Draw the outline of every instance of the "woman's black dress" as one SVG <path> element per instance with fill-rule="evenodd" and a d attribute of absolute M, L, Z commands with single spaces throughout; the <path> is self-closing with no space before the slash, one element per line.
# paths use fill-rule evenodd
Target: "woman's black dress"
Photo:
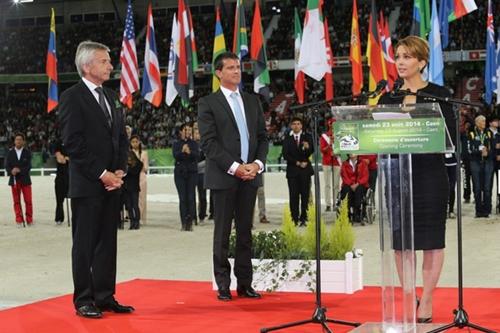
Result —
<path fill-rule="evenodd" d="M 412 154 L 412 161 L 413 205 L 414 229 L 414 250 L 422 250 L 441 249 L 445 247 L 445 226 L 447 214 L 447 207 L 449 188 L 447 173 L 444 161 L 444 154 Z M 454 143 L 456 142 L 455 137 L 455 131 L 456 125 L 452 106 L 447 103 L 439 103 L 450 135 Z M 430 83 L 419 91 L 436 96 L 446 97 L 450 97 L 449 91 L 443 87 Z M 403 97 L 394 97 L 389 94 L 385 94 L 380 99 L 378 104 L 401 104 L 403 101 Z M 395 236 L 393 245 L 395 249 L 401 249 L 401 241 Z M 422 97 L 417 96 L 417 103 L 430 103 Z"/>

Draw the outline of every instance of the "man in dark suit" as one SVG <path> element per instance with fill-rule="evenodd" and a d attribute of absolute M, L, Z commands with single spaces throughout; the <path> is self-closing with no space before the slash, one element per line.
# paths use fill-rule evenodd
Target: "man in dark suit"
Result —
<path fill-rule="evenodd" d="M 32 191 L 31 186 L 30 169 L 31 171 L 31 152 L 24 147 L 25 143 L 25 138 L 23 133 L 15 133 L 14 146 L 7 154 L 5 163 L 5 167 L 7 174 L 9 177 L 9 186 L 11 186 L 16 221 L 17 227 L 22 227 L 25 221 L 29 226 L 33 225 Z M 25 218 L 24 220 L 21 202 L 21 193 L 22 193 L 25 205 Z"/>
<path fill-rule="evenodd" d="M 121 305 L 114 298 L 116 279 L 117 231 L 120 215 L 120 190 L 127 163 L 128 141 L 118 98 L 113 91 L 102 87 L 103 83 L 109 79 L 112 69 L 108 47 L 100 43 L 85 41 L 78 46 L 75 58 L 75 63 L 82 80 L 64 92 L 61 96 L 59 110 L 63 142 L 71 162 L 69 166 L 69 195 L 71 199 L 73 244 L 72 251 L 72 264 L 74 288 L 74 295 L 73 299 L 77 315 L 89 318 L 101 318 L 103 310 L 119 313 L 128 313 L 134 311 L 133 307 Z"/>
<path fill-rule="evenodd" d="M 257 188 L 262 184 L 261 174 L 264 170 L 264 165 L 268 150 L 268 145 L 262 108 L 257 97 L 240 91 L 241 74 L 239 58 L 233 53 L 227 52 L 218 56 L 214 61 L 215 73 L 220 81 L 221 86 L 220 90 L 201 99 L 198 105 L 198 121 L 201 138 L 201 146 L 206 156 L 205 186 L 210 189 L 214 199 L 214 221 L 213 262 L 215 279 L 218 286 L 218 300 L 227 301 L 233 299 L 229 290 L 231 266 L 227 259 L 232 219 L 235 218 L 236 234 L 235 265 L 234 272 L 237 279 L 237 294 L 242 297 L 261 298 L 259 294 L 251 287 L 252 279 L 251 249 L 252 245 L 251 231 L 253 211 L 256 199 Z"/>
<path fill-rule="evenodd" d="M 286 177 L 288 182 L 289 192 L 289 203 L 292 219 L 297 226 L 300 220 L 300 226 L 305 226 L 307 221 L 307 212 L 311 182 L 311 177 L 314 173 L 311 163 L 309 159 L 314 151 L 314 147 L 312 137 L 302 131 L 303 126 L 301 118 L 293 117 L 290 125 L 292 130 L 290 135 L 286 136 L 283 143 L 282 152 L 284 158 L 287 162 L 287 166 Z M 300 216 L 299 213 L 299 196 L 300 198 Z"/>

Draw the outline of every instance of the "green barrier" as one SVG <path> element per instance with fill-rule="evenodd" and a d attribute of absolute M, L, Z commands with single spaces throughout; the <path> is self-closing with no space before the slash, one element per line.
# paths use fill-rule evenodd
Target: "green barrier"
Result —
<path fill-rule="evenodd" d="M 42 154 L 41 152 L 36 152 L 32 153 L 32 168 L 41 168 L 43 167 L 43 163 Z"/>
<path fill-rule="evenodd" d="M 171 148 L 166 148 L 162 149 L 149 149 L 147 150 L 149 158 L 149 162 L 151 166 L 164 167 L 171 166 L 175 166 L 175 160 L 173 156 Z M 279 163 L 279 157 L 281 156 L 282 146 L 276 146 L 270 145 L 268 154 L 267 159 L 267 164 L 275 164 Z"/>
<path fill-rule="evenodd" d="M 159 166 L 163 167 L 166 166 L 174 166 L 175 162 L 175 160 L 172 153 L 172 149 L 170 148 L 166 148 L 162 149 L 149 149 L 147 150 L 149 159 L 150 166 Z"/>

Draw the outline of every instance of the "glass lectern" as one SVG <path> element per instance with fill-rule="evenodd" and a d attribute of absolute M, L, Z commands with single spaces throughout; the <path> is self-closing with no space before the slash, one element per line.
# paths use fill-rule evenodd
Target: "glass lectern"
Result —
<path fill-rule="evenodd" d="M 454 148 L 438 103 L 427 104 L 360 106 L 341 106 L 332 108 L 333 117 L 337 120 L 334 126 L 335 141 L 334 148 L 335 154 L 378 154 L 378 175 L 377 184 L 378 218 L 380 229 L 382 312 L 381 322 L 365 324 L 355 329 L 356 332 L 417 332 L 416 317 L 415 277 L 415 264 L 413 236 L 412 154 L 454 152 Z"/>

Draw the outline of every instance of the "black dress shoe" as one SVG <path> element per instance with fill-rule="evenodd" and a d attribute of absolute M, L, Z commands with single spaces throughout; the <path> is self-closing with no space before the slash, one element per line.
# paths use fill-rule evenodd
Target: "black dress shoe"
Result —
<path fill-rule="evenodd" d="M 93 305 L 85 305 L 78 307 L 76 310 L 76 314 L 79 316 L 87 318 L 96 319 L 102 318 L 102 312 L 97 308 Z"/>
<path fill-rule="evenodd" d="M 417 318 L 417 323 L 432 323 L 432 317 L 428 317 L 426 318 Z"/>
<path fill-rule="evenodd" d="M 134 307 L 120 304 L 115 300 L 111 301 L 113 302 L 97 306 L 99 307 L 97 308 L 103 312 L 108 311 L 108 312 L 123 313 L 131 313 L 135 311 Z"/>
<path fill-rule="evenodd" d="M 224 301 L 228 301 L 232 300 L 232 296 L 229 289 L 220 289 L 222 290 L 218 290 L 218 294 L 217 296 L 218 300 Z"/>
<path fill-rule="evenodd" d="M 261 294 L 257 293 L 252 287 L 238 287 L 237 290 L 237 294 L 239 297 L 256 298 L 261 298 Z"/>

